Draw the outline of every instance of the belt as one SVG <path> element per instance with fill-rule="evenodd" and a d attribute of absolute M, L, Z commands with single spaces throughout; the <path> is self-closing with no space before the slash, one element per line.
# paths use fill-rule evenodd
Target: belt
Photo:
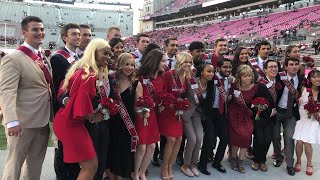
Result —
<path fill-rule="evenodd" d="M 286 113 L 287 111 L 287 109 L 278 107 L 277 112 L 282 112 Z"/>

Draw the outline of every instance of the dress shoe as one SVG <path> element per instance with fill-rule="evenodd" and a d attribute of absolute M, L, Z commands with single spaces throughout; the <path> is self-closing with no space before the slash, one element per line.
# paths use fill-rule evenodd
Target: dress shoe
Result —
<path fill-rule="evenodd" d="M 213 164 L 212 163 L 212 167 L 216 169 L 220 172 L 222 173 L 226 173 L 226 171 L 224 167 L 220 164 L 217 165 Z"/>
<path fill-rule="evenodd" d="M 177 157 L 176 161 L 178 165 L 182 166 L 184 163 L 183 158 L 181 157 Z"/>
<path fill-rule="evenodd" d="M 254 155 L 250 152 L 248 151 L 246 154 L 246 158 L 250 159 L 251 160 L 255 159 L 254 158 Z"/>
<path fill-rule="evenodd" d="M 206 175 L 211 175 L 210 171 L 208 170 L 206 166 L 204 166 L 198 165 L 198 168 L 200 172 Z"/>
<path fill-rule="evenodd" d="M 157 167 L 160 167 L 161 163 L 160 165 L 160 160 L 158 158 L 154 158 L 152 161 L 152 164 Z"/>
<path fill-rule="evenodd" d="M 277 160 L 273 163 L 274 167 L 280 167 L 281 166 L 283 161 L 281 160 Z"/>
<path fill-rule="evenodd" d="M 260 163 L 259 165 L 259 169 L 264 172 L 268 171 L 268 168 L 266 164 L 264 163 Z"/>
<path fill-rule="evenodd" d="M 190 168 L 192 172 L 194 175 L 194 176 L 199 177 L 200 175 L 196 166 L 194 166 Z"/>
<path fill-rule="evenodd" d="M 253 164 L 252 162 L 251 168 L 252 170 L 257 171 L 259 170 L 259 163 L 254 162 Z"/>
<path fill-rule="evenodd" d="M 295 174 L 294 168 L 292 167 L 287 167 L 287 173 L 292 176 L 296 175 Z"/>
<path fill-rule="evenodd" d="M 182 173 L 183 172 L 186 176 L 190 177 L 194 177 L 194 175 L 190 168 L 186 168 L 183 166 L 182 165 L 180 169 Z"/>

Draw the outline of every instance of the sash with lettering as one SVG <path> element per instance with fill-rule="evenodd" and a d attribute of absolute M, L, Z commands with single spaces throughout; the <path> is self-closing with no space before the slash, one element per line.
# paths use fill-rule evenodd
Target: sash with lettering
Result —
<path fill-rule="evenodd" d="M 98 91 L 100 95 L 101 100 L 102 99 L 108 97 L 109 93 L 110 93 L 110 89 L 109 80 L 105 81 L 97 79 L 96 82 L 96 86 L 99 91 Z M 104 83 L 105 82 L 107 83 Z"/>
<path fill-rule="evenodd" d="M 221 114 L 224 110 L 224 107 L 221 107 L 221 104 L 224 103 L 226 104 L 227 103 L 227 99 L 228 97 L 227 93 L 224 88 L 224 86 L 221 81 L 217 76 L 214 76 L 214 84 L 216 84 L 217 88 L 219 91 L 219 111 Z M 221 96 L 223 101 L 222 103 L 221 98 Z"/>
<path fill-rule="evenodd" d="M 176 70 L 169 70 L 170 73 L 174 84 L 174 89 L 173 87 L 172 91 L 177 91 L 181 94 L 184 90 L 179 77 L 177 75 L 175 71 Z"/>
<path fill-rule="evenodd" d="M 140 76 L 139 79 L 140 82 L 142 82 L 142 85 L 146 87 L 150 96 L 151 98 L 152 96 L 152 99 L 155 94 L 155 90 L 153 85 L 151 81 L 149 76 Z"/>
<path fill-rule="evenodd" d="M 275 84 L 272 83 L 265 79 L 261 79 L 260 82 L 261 83 L 263 83 L 267 88 L 273 99 L 274 103 L 276 103 L 277 94 L 276 93 Z"/>
<path fill-rule="evenodd" d="M 246 104 L 241 91 L 236 89 L 234 89 L 233 94 L 233 95 L 239 103 L 240 104 L 242 104 L 249 113 L 251 115 L 249 116 L 250 118 L 253 112 L 252 113 L 251 109 L 248 108 Z"/>
<path fill-rule="evenodd" d="M 309 92 L 308 101 L 314 101 L 312 90 L 311 88 L 307 88 L 307 92 Z M 320 123 L 320 118 L 319 113 L 317 113 L 313 114 L 313 115 L 318 122 Z"/>
<path fill-rule="evenodd" d="M 192 76 L 189 80 L 189 82 L 191 86 L 191 88 L 194 92 L 194 97 L 196 104 L 199 104 L 201 100 L 202 101 L 204 100 L 200 90 L 199 87 L 199 86 L 196 82 L 194 77 Z"/>
<path fill-rule="evenodd" d="M 258 73 L 261 77 L 265 77 L 265 75 L 262 69 L 259 67 L 257 62 L 256 59 L 250 59 L 249 61 L 250 63 L 253 67 Z"/>
<path fill-rule="evenodd" d="M 135 152 L 136 150 L 137 145 L 139 140 L 138 135 L 136 131 L 135 127 L 124 104 L 122 100 L 121 96 L 115 84 L 114 89 L 116 95 L 117 95 L 119 103 L 119 113 L 121 116 L 126 127 L 128 131 L 131 136 L 131 152 Z"/>
<path fill-rule="evenodd" d="M 71 57 L 69 53 L 63 50 L 58 50 L 57 49 L 56 54 L 58 54 L 65 58 L 69 63 L 73 65 L 76 61 L 75 59 Z"/>
<path fill-rule="evenodd" d="M 35 54 L 28 48 L 24 46 L 21 46 L 17 49 L 21 51 L 31 58 L 39 67 L 42 71 L 46 80 L 46 81 L 50 87 L 51 91 L 51 93 L 54 93 L 54 89 L 52 78 L 50 73 L 48 69 L 41 58 Z"/>
<path fill-rule="evenodd" d="M 297 102 L 300 97 L 299 93 L 298 92 L 291 83 L 291 82 L 288 81 L 288 78 L 286 72 L 282 71 L 284 72 L 279 72 L 280 78 L 286 86 L 288 89 L 294 96 L 296 100 Z"/>

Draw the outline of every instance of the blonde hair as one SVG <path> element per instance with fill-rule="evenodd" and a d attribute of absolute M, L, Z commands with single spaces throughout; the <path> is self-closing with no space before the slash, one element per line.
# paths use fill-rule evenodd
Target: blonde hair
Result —
<path fill-rule="evenodd" d="M 191 65 L 193 65 L 193 58 L 191 54 L 187 52 L 181 52 L 176 56 L 176 60 L 175 67 L 179 73 L 180 69 L 181 70 L 182 65 L 187 59 L 188 58 L 192 59 L 191 60 Z M 184 72 L 184 77 L 189 77 L 190 79 L 192 71 L 191 68 L 189 72 Z"/>
<path fill-rule="evenodd" d="M 245 65 L 240 65 L 237 69 L 237 71 L 235 77 L 235 82 L 239 87 L 241 84 L 241 77 L 245 75 L 248 75 L 252 77 L 252 84 L 254 81 L 254 75 L 252 69 L 249 65 L 247 65 L 243 64 Z"/>
<path fill-rule="evenodd" d="M 86 79 L 90 74 L 90 70 L 93 71 L 93 75 L 96 76 L 103 76 L 107 78 L 108 78 L 108 71 L 107 67 L 99 67 L 97 66 L 96 57 L 96 52 L 104 48 L 109 48 L 111 49 L 108 43 L 108 42 L 103 39 L 99 38 L 98 38 L 91 41 L 86 48 L 84 52 L 84 56 L 78 61 L 73 65 L 71 67 L 65 77 L 64 84 L 63 82 L 62 90 L 67 91 L 67 88 L 69 84 L 69 80 L 78 69 L 84 69 L 85 73 L 82 77 L 82 79 Z"/>
<path fill-rule="evenodd" d="M 131 54 L 127 53 L 122 53 L 118 58 L 116 66 L 116 79 L 119 80 L 119 77 L 122 72 L 121 71 L 126 65 L 126 64 L 129 59 L 133 59 L 134 61 L 134 58 Z M 129 79 L 131 83 L 130 87 L 131 89 L 132 85 L 136 79 L 136 74 L 135 70 L 130 74 Z M 134 63 L 134 68 L 136 68 L 135 61 Z M 116 82 L 118 83 L 120 82 Z M 120 84 L 116 84 L 118 85 Z"/>

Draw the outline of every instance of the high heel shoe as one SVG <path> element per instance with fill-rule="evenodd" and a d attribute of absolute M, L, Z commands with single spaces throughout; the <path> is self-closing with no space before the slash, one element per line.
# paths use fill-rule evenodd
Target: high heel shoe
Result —
<path fill-rule="evenodd" d="M 301 164 L 302 163 L 296 162 L 294 168 L 295 172 L 300 172 L 301 168 Z"/>
<path fill-rule="evenodd" d="M 165 176 L 163 176 L 162 171 L 162 169 L 167 169 L 168 172 L 168 166 L 161 166 L 161 179 L 164 180 L 170 180 L 170 176 L 169 175 Z"/>
<path fill-rule="evenodd" d="M 312 169 L 311 171 L 306 170 L 306 175 L 310 176 L 313 175 L 313 166 L 311 165 L 307 165 L 307 169 L 308 167 Z"/>

